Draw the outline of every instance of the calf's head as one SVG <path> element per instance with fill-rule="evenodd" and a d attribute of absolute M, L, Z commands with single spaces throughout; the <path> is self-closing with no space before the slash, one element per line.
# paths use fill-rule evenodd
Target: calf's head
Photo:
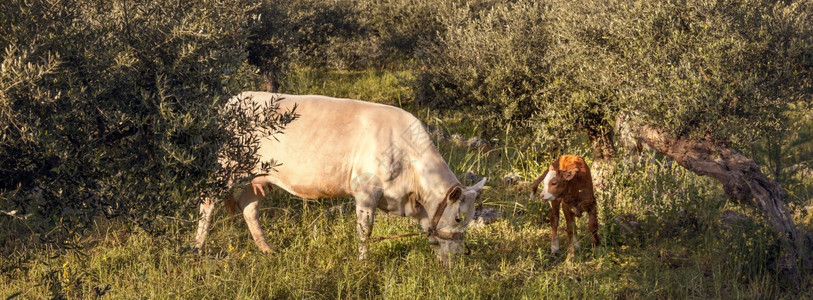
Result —
<path fill-rule="evenodd" d="M 466 250 L 463 237 L 468 223 L 472 220 L 475 209 L 475 204 L 478 200 L 480 192 L 486 181 L 485 177 L 478 183 L 468 187 L 455 186 L 449 189 L 441 203 L 438 207 L 434 216 L 427 216 L 428 222 L 422 222 L 429 235 L 430 243 L 438 258 L 444 262 L 449 262 L 452 257 L 457 254 L 464 253 Z"/>
<path fill-rule="evenodd" d="M 569 182 L 574 178 L 578 170 L 575 168 L 564 170 L 561 170 L 552 166 L 534 182 L 533 188 L 533 193 L 534 195 L 541 180 L 543 187 L 543 189 L 539 195 L 543 199 L 551 201 L 556 199 L 561 196 Z"/>

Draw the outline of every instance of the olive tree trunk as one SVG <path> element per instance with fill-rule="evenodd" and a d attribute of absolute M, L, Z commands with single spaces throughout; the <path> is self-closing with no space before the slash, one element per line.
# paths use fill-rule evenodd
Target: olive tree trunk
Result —
<path fill-rule="evenodd" d="M 276 93 L 278 91 L 279 85 L 275 72 L 271 70 L 267 70 L 269 71 L 264 72 L 262 77 L 263 77 L 262 89 L 266 92 Z"/>
<path fill-rule="evenodd" d="M 763 174 L 757 164 L 751 159 L 729 148 L 719 147 L 712 143 L 707 141 L 678 138 L 673 137 L 656 128 L 644 126 L 635 130 L 640 140 L 655 150 L 673 159 L 683 167 L 699 175 L 712 177 L 721 183 L 727 196 L 733 200 L 743 203 L 747 203 L 758 208 L 779 234 L 781 252 L 777 264 L 779 274 L 797 286 L 801 283 L 801 277 L 797 262 L 799 255 L 799 238 L 790 214 L 786 207 L 783 190 L 780 185 Z"/>
<path fill-rule="evenodd" d="M 613 130 L 602 130 L 602 131 L 586 128 L 587 133 L 590 140 L 591 145 L 594 158 L 591 168 L 593 181 L 595 187 L 600 190 L 607 186 L 606 180 L 613 171 L 615 165 L 613 161 L 616 155 L 616 150 L 613 141 Z"/>

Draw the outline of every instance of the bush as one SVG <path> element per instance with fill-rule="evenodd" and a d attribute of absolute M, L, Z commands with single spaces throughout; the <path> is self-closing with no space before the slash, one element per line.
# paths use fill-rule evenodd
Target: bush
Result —
<path fill-rule="evenodd" d="M 416 82 L 416 101 L 441 109 L 452 110 L 465 110 L 468 106 L 474 109 L 471 120 L 483 124 L 487 134 L 492 136 L 511 127 L 527 128 L 530 120 L 536 110 L 536 104 L 542 96 L 540 89 L 549 83 L 550 59 L 547 54 L 552 37 L 548 29 L 547 10 L 544 5 L 527 1 L 497 5 L 491 9 L 475 12 L 469 6 L 457 7 L 441 21 L 445 27 L 437 41 L 420 49 L 417 54 L 422 67 Z"/>
<path fill-rule="evenodd" d="M 226 101 L 255 79 L 254 72 L 246 62 L 245 46 L 254 22 L 252 1 L 223 2 L 217 1 L 200 1 L 181 6 L 168 3 L 116 3 L 88 0 L 73 0 L 60 2 L 11 0 L 0 3 L 0 47 L 4 52 L 0 74 L 0 113 L 3 121 L 0 125 L 0 209 L 19 217 L 45 221 L 45 226 L 60 225 L 70 234 L 102 211 L 109 216 L 122 215 L 149 229 L 156 216 L 185 214 L 202 196 L 214 196 L 225 192 L 229 179 L 255 166 L 256 136 L 234 136 L 262 125 L 276 131 L 285 119 L 262 107 L 252 114 L 225 108 Z M 217 161 L 235 161 L 227 166 Z"/>
<path fill-rule="evenodd" d="M 445 29 L 439 18 L 455 8 L 465 6 L 474 14 L 481 10 L 487 9 L 500 1 L 490 0 L 464 1 L 458 0 L 447 3 L 428 0 L 336 0 L 332 1 L 312 0 L 301 1 L 285 0 L 263 0 L 259 10 L 262 24 L 252 31 L 249 46 L 249 59 L 252 64 L 259 67 L 265 76 L 267 89 L 275 90 L 294 65 L 310 67 L 340 69 L 354 69 L 385 66 L 390 63 L 400 64 L 412 60 L 416 49 L 423 43 L 434 41 Z"/>
<path fill-rule="evenodd" d="M 495 4 L 504 1 L 486 0 L 463 1 L 465 0 L 447 1 L 417 0 L 360 0 L 357 4 L 361 13 L 357 16 L 360 21 L 379 42 L 384 58 L 391 59 L 412 59 L 416 51 L 423 43 L 434 42 L 446 29 L 441 22 L 444 16 L 460 7 L 466 7 L 472 16 L 483 10 L 488 9 Z"/>
<path fill-rule="evenodd" d="M 443 21 L 444 29 L 439 39 L 418 52 L 423 69 L 416 83 L 416 98 L 437 108 L 453 109 L 475 106 L 473 121 L 483 124 L 490 133 L 503 132 L 511 128 L 535 129 L 546 141 L 560 141 L 580 130 L 602 134 L 609 133 L 619 111 L 632 112 L 638 121 L 666 129 L 677 137 L 700 137 L 746 145 L 750 139 L 784 126 L 780 116 L 791 102 L 810 98 L 811 32 L 804 19 L 810 16 L 810 8 L 800 2 L 727 2 L 681 1 L 676 3 L 615 1 L 596 3 L 589 1 L 549 2 L 519 1 L 494 7 L 481 13 L 481 17 L 468 21 L 466 8 L 460 8 Z"/>
<path fill-rule="evenodd" d="M 355 56 L 363 54 L 367 57 L 375 57 L 377 52 L 374 48 L 366 47 L 362 48 L 355 44 L 368 34 L 357 19 L 358 9 L 351 1 L 331 1 L 309 0 L 305 1 L 285 0 L 266 0 L 261 2 L 258 8 L 260 19 L 259 25 L 252 30 L 248 46 L 250 62 L 261 69 L 269 84 L 274 85 L 269 89 L 275 89 L 281 76 L 285 75 L 290 65 L 297 64 L 316 66 L 335 66 L 344 67 L 353 64 Z M 347 49 L 357 49 L 356 53 Z"/>

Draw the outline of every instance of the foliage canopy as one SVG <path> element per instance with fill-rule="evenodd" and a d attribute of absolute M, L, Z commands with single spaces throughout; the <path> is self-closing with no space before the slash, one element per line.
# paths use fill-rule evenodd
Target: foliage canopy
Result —
<path fill-rule="evenodd" d="M 253 1 L 198 1 L 182 5 L 164 3 L 79 0 L 63 1 L 12 1 L 0 3 L 0 47 L 4 53 L 0 75 L 0 210 L 15 211 L 21 216 L 40 217 L 47 221 L 80 225 L 101 211 L 111 215 L 121 214 L 142 225 L 150 225 L 158 215 L 174 215 L 188 210 L 201 195 L 216 195 L 226 191 L 227 180 L 255 166 L 256 136 L 236 135 L 262 125 L 275 132 L 290 118 L 267 108 L 255 107 L 251 110 L 226 109 L 226 101 L 253 80 L 254 71 L 246 62 L 246 46 L 251 28 L 256 24 Z M 236 106 L 245 106 L 243 101 L 237 101 Z M 219 161 L 236 162 L 222 165 Z"/>
<path fill-rule="evenodd" d="M 420 54 L 425 67 L 417 85 L 422 100 L 439 108 L 472 105 L 477 108 L 478 118 L 493 132 L 502 132 L 508 126 L 534 129 L 549 140 L 559 140 L 581 130 L 610 131 L 619 112 L 632 113 L 637 121 L 660 127 L 679 137 L 700 137 L 737 145 L 748 144 L 749 140 L 782 127 L 781 116 L 791 103 L 810 100 L 813 36 L 810 25 L 811 5 L 804 1 L 777 2 L 763 1 L 604 1 L 600 3 L 589 1 L 519 1 L 495 6 L 470 23 L 461 21 L 467 13 L 465 7 L 455 13 L 458 17 L 444 19 L 445 31 L 437 41 Z"/>

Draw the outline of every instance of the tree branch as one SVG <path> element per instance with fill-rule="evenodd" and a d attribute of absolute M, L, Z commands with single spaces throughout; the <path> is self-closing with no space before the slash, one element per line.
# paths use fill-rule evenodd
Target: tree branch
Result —
<path fill-rule="evenodd" d="M 708 141 L 679 138 L 673 137 L 659 129 L 647 126 L 642 126 L 634 129 L 638 138 L 655 150 L 673 159 L 683 167 L 699 175 L 712 177 L 722 183 L 726 195 L 735 201 L 747 203 L 758 208 L 778 233 L 782 252 L 778 260 L 779 273 L 797 286 L 801 283 L 801 276 L 797 261 L 801 248 L 797 231 L 784 201 L 784 194 L 780 185 L 763 174 L 757 164 L 751 159 L 729 148 L 719 146 Z"/>

